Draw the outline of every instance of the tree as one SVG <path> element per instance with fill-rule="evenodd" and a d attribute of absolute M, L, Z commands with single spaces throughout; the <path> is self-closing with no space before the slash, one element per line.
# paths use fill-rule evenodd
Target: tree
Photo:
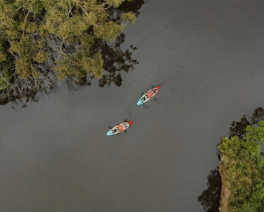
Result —
<path fill-rule="evenodd" d="M 44 85 L 53 84 L 54 79 L 60 80 L 65 79 L 79 83 L 87 74 L 99 78 L 102 76 L 103 64 L 103 52 L 98 48 L 93 48 L 97 45 L 104 42 L 109 44 L 118 36 L 127 23 L 133 24 L 136 18 L 135 14 L 129 11 L 122 12 L 121 9 L 116 20 L 110 11 L 115 11 L 124 2 L 121 0 L 101 0 L 103 1 L 90 0 L 0 0 L 0 69 L 4 70 L 0 76 L 0 89 L 9 89 L 5 98 L 11 98 L 13 93 L 19 93 L 30 92 L 32 89 L 32 82 L 35 87 L 35 91 Z M 25 87 L 21 89 L 21 85 Z"/>
<path fill-rule="evenodd" d="M 225 168 L 219 170 L 222 177 L 225 181 L 225 185 L 231 190 L 231 195 L 229 201 L 229 205 L 234 211 L 239 212 L 257 212 L 261 211 L 263 207 L 264 197 L 264 159 L 260 153 L 260 143 L 264 143 L 264 121 L 258 121 L 256 129 L 249 125 L 245 128 L 245 135 L 243 139 L 235 135 L 230 138 L 225 137 L 221 139 L 221 141 L 218 147 L 221 156 L 220 165 Z"/>

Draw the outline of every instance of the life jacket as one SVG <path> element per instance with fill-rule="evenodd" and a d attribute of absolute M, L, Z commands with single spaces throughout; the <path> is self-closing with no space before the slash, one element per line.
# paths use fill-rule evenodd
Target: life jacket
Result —
<path fill-rule="evenodd" d="M 151 98 L 152 96 L 153 95 L 149 92 L 148 92 L 145 94 L 149 97 L 147 98 Z"/>
<path fill-rule="evenodd" d="M 119 131 L 119 132 L 123 131 L 123 127 L 121 125 L 121 124 L 117 126 Z"/>

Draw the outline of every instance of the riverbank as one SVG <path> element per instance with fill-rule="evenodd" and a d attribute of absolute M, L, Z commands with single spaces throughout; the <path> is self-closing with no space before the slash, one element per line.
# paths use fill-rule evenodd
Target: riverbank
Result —
<path fill-rule="evenodd" d="M 231 190 L 227 187 L 225 180 L 225 170 L 224 166 L 220 160 L 219 165 L 219 172 L 221 176 L 222 185 L 221 190 L 221 195 L 220 206 L 219 211 L 224 212 L 233 212 L 232 209 L 229 208 L 229 206 L 228 202 L 231 194 Z"/>
<path fill-rule="evenodd" d="M 221 194 L 221 199 L 219 211 L 222 212 L 262 212 L 264 208 L 264 185 L 263 181 L 264 177 L 264 159 L 261 154 L 260 149 L 260 143 L 264 143 L 264 121 L 260 121 L 254 129 L 250 124 L 245 129 L 245 134 L 243 137 L 233 136 L 229 138 L 223 136 L 218 147 L 220 153 L 219 172 L 221 176 L 222 183 Z"/>

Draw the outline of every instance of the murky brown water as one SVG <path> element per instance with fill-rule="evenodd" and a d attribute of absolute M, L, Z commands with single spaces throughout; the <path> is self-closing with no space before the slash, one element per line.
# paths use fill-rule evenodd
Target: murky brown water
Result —
<path fill-rule="evenodd" d="M 129 74 L 121 73 L 123 80 L 121 87 L 112 86 L 99 88 L 96 80 L 92 80 L 92 85 L 75 92 L 68 92 L 64 86 L 56 93 L 42 99 L 37 103 L 29 103 L 26 108 L 17 108 L 18 112 L 12 109 L 10 104 L 0 108 L 0 200 L 0 212 L 32 211 L 45 212 L 49 211 L 78 212 L 90 211 L 115 212 L 147 212 L 173 211 L 194 212 L 204 211 L 197 199 L 206 187 L 207 176 L 218 164 L 216 148 L 220 136 L 228 134 L 230 123 L 234 120 L 239 120 L 243 114 L 249 114 L 257 107 L 263 105 L 264 31 L 264 3 L 258 0 L 220 1 L 169 0 L 165 1 L 152 0 L 142 6 L 137 20 L 134 26 L 128 26 L 125 30 L 125 43 L 121 46 L 124 50 L 133 45 L 138 48 L 132 55 L 139 63 Z M 159 102 L 150 101 L 146 104 L 149 108 L 145 109 L 135 105 L 142 92 L 157 84 L 163 84 L 157 96 Z M 135 122 L 124 137 L 113 136 L 109 137 L 105 136 L 109 126 L 121 123 L 126 118 Z"/>

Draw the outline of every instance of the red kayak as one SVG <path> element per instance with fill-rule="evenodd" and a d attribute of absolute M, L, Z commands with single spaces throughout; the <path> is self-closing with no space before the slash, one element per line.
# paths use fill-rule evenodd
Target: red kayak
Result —
<path fill-rule="evenodd" d="M 157 94 L 157 93 L 160 89 L 160 86 L 155 86 L 157 87 L 154 87 L 147 92 L 138 100 L 137 105 L 141 105 L 148 101 Z"/>
<path fill-rule="evenodd" d="M 108 136 L 120 133 L 120 132 L 124 131 L 133 124 L 133 121 L 127 121 L 125 122 L 124 122 L 116 126 L 109 130 L 106 134 Z"/>

